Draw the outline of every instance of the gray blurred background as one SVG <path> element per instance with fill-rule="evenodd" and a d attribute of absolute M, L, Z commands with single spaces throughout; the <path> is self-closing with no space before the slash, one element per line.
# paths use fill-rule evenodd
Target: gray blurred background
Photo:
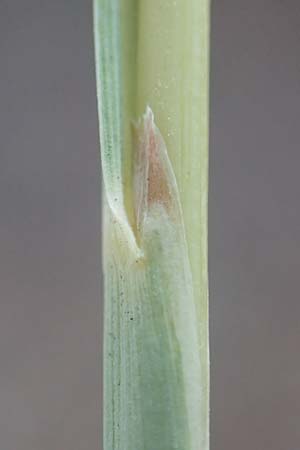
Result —
<path fill-rule="evenodd" d="M 93 58 L 91 1 L 0 0 L 0 367 L 0 449 L 8 450 L 100 450 L 101 316 L 100 238 L 101 234 L 98 138 Z M 212 6 L 210 199 L 209 208 L 210 306 L 211 332 L 211 450 L 300 450 L 300 308 L 299 295 L 300 265 L 300 210 L 299 206 L 300 134 L 300 0 L 215 1 Z"/>

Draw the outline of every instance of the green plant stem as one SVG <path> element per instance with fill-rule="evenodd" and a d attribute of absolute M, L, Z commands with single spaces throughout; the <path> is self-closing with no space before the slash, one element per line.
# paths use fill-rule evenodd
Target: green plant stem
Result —
<path fill-rule="evenodd" d="M 207 450 L 209 446 L 209 377 L 207 239 L 208 105 L 209 0 L 94 0 L 96 69 L 100 126 L 101 154 L 104 188 L 103 210 L 104 220 L 103 231 L 104 237 L 103 266 L 105 282 L 104 379 L 104 450 Z M 139 122 L 132 133 L 132 122 L 138 118 Z"/>

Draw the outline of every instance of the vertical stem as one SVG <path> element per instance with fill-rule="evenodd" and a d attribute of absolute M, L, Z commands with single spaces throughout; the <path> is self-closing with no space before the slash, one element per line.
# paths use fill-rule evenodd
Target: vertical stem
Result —
<path fill-rule="evenodd" d="M 94 0 L 95 47 L 101 146 L 101 156 L 104 186 L 103 265 L 105 285 L 104 374 L 104 450 L 209 450 L 209 365 L 208 320 L 207 233 L 209 18 L 209 0 Z M 133 135 L 131 121 L 141 118 Z"/>

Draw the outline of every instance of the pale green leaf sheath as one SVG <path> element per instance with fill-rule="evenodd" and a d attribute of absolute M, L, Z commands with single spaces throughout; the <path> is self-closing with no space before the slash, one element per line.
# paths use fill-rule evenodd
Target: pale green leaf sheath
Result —
<path fill-rule="evenodd" d="M 104 194 L 103 205 L 103 264 L 105 284 L 104 354 L 104 450 L 208 450 L 208 394 L 209 390 L 207 280 L 207 166 L 208 126 L 208 29 L 209 9 L 207 0 L 94 0 L 96 65 Z"/>

